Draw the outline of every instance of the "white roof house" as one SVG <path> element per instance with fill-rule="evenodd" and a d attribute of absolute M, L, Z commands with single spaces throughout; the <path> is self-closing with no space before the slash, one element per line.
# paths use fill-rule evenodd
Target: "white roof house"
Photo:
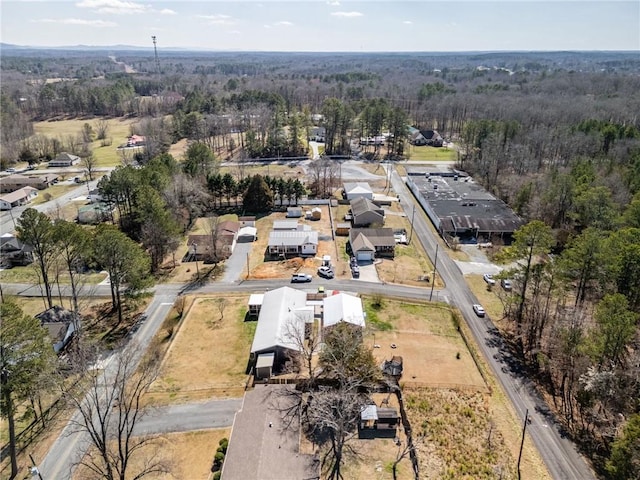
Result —
<path fill-rule="evenodd" d="M 365 316 L 361 299 L 358 297 L 344 293 L 340 293 L 332 296 L 325 297 L 323 301 L 323 328 L 334 326 L 342 321 L 365 328 Z"/>
<path fill-rule="evenodd" d="M 346 199 L 350 200 L 362 197 L 367 198 L 372 201 L 373 197 L 373 191 L 368 183 L 364 182 L 345 182 L 343 186 Z"/>
<path fill-rule="evenodd" d="M 265 293 L 263 298 L 255 334 L 251 349 L 252 354 L 274 351 L 280 348 L 299 351 L 300 347 L 291 336 L 303 338 L 306 321 L 313 320 L 313 309 L 308 308 L 306 304 L 307 296 L 306 292 L 285 286 Z"/>
<path fill-rule="evenodd" d="M 315 255 L 317 251 L 318 241 L 318 231 L 296 231 L 274 230 L 269 233 L 268 250 L 271 255 Z"/>

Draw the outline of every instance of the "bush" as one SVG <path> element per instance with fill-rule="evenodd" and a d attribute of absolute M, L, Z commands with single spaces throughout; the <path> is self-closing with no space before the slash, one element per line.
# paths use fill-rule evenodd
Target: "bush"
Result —
<path fill-rule="evenodd" d="M 220 480 L 221 476 L 221 471 L 218 471 L 214 473 L 212 477 L 212 480 Z"/>
<path fill-rule="evenodd" d="M 214 457 L 214 461 L 224 462 L 225 455 L 223 452 L 219 451 L 217 451 Z"/>

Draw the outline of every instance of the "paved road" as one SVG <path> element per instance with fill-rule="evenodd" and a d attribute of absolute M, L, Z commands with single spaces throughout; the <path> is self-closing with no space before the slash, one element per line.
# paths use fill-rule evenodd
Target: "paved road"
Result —
<path fill-rule="evenodd" d="M 213 400 L 155 408 L 137 424 L 134 433 L 138 435 L 156 434 L 174 432 L 185 432 L 204 429 L 225 428 L 233 425 L 234 416 L 241 407 L 243 401 L 240 397 L 231 399 Z"/>
<path fill-rule="evenodd" d="M 13 233 L 18 220 L 26 208 L 33 208 L 41 212 L 48 212 L 53 211 L 60 206 L 64 206 L 77 197 L 88 194 L 88 191 L 96 188 L 98 181 L 94 180 L 88 184 L 81 184 L 76 188 L 55 199 L 36 205 L 28 205 L 16 207 L 9 211 L 2 211 L 0 214 L 0 231 L 2 234 L 7 233 Z M 43 191 L 38 194 L 43 194 L 47 191 Z"/>
<path fill-rule="evenodd" d="M 510 356 L 498 331 L 488 317 L 481 319 L 474 314 L 471 305 L 478 302 L 468 286 L 455 262 L 440 248 L 437 263 L 437 270 L 446 284 L 452 304 L 459 308 L 472 331 L 476 341 L 522 421 L 528 408 L 531 423 L 527 430 L 553 478 L 560 480 L 584 480 L 595 479 L 595 475 L 584 459 L 577 451 L 574 445 L 566 436 L 559 425 L 555 423 L 546 406 L 535 390 L 533 383 L 523 377 L 522 370 L 517 360 Z M 415 232 L 431 259 L 435 258 L 437 238 L 429 226 L 428 221 L 417 205 L 414 223 Z M 402 206 L 406 213 L 410 213 L 415 203 L 413 196 L 395 170 L 391 178 L 394 191 L 400 195 Z"/>

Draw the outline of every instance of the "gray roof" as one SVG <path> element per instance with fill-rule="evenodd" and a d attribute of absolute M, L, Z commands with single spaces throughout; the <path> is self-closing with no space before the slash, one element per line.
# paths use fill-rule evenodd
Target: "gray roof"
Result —
<path fill-rule="evenodd" d="M 306 244 L 318 244 L 318 231 L 270 231 L 268 246 L 275 246 L 282 245 L 287 246 L 300 246 Z"/>
<path fill-rule="evenodd" d="M 345 182 L 343 185 L 346 193 L 371 193 L 373 192 L 369 184 L 365 182 Z"/>
<path fill-rule="evenodd" d="M 310 314 L 313 319 L 313 311 L 306 308 L 307 293 L 287 286 L 265 292 L 251 349 L 251 353 L 257 353 L 280 347 L 298 351 L 298 344 L 290 338 L 289 332 L 304 333 L 305 321 Z"/>
<path fill-rule="evenodd" d="M 505 233 L 510 233 L 524 225 L 524 221 L 505 203 L 491 194 L 463 172 L 436 172 L 432 170 L 408 169 L 407 173 L 421 195 L 428 203 L 440 220 L 445 231 L 452 232 L 457 230 L 476 229 L 480 232 Z"/>
<path fill-rule="evenodd" d="M 376 213 L 378 215 L 382 217 L 384 214 L 384 210 L 365 197 L 358 197 L 350 201 L 350 205 L 353 216 L 358 216 L 368 212 Z"/>
<path fill-rule="evenodd" d="M 391 246 L 395 247 L 395 240 L 393 230 L 392 228 L 367 228 L 359 229 L 355 228 L 350 230 L 350 242 L 354 250 L 358 249 L 354 246 L 354 242 L 357 243 L 358 236 L 360 235 L 364 236 L 371 245 L 375 247 Z"/>

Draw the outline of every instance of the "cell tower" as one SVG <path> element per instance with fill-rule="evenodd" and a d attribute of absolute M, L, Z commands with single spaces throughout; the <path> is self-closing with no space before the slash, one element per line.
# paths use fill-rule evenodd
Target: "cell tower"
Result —
<path fill-rule="evenodd" d="M 156 41 L 156 37 L 155 35 L 151 37 L 153 42 L 154 47 L 155 61 L 156 71 L 159 76 L 160 72 L 160 65 L 157 50 Z"/>

